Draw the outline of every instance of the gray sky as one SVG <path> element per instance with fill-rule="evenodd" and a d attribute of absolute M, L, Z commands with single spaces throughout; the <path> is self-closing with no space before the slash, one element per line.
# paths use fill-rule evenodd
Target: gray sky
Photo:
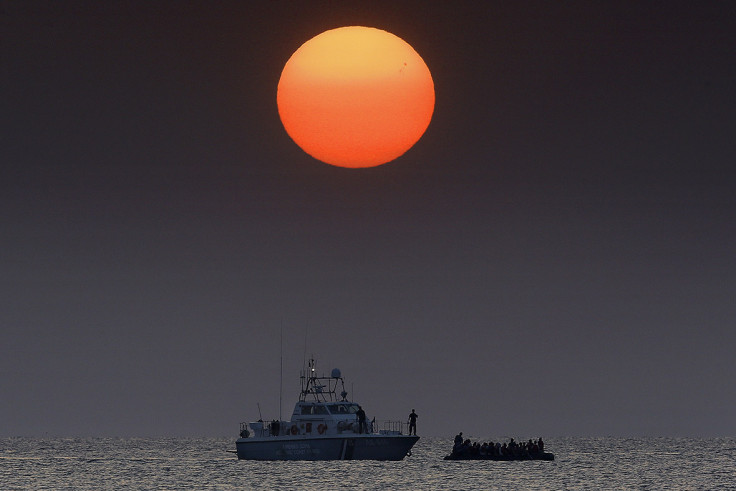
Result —
<path fill-rule="evenodd" d="M 325 373 L 338 366 L 369 417 L 403 419 L 415 407 L 423 435 L 612 435 L 733 436 L 736 294 L 736 172 L 736 8 L 731 2 L 507 2 L 476 6 L 476 2 L 265 3 L 235 2 L 28 2 L 0 2 L 0 435 L 234 435 L 244 420 L 278 417 L 280 329 L 284 338 L 283 416 L 291 414 L 305 350 Z M 416 146 L 394 162 L 370 170 L 341 169 L 315 161 L 292 143 L 279 121 L 275 99 L 280 69 L 298 46 L 324 30 L 348 24 L 384 28 L 412 44 L 433 73 L 437 100 L 432 124 Z"/>

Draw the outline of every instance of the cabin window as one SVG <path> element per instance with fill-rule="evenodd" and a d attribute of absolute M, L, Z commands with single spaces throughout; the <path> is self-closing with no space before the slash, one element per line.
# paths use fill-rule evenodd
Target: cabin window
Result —
<path fill-rule="evenodd" d="M 329 404 L 328 407 L 331 414 L 355 414 L 358 409 L 357 405 L 353 404 Z"/>
<path fill-rule="evenodd" d="M 320 405 L 301 405 L 301 415 L 321 415 L 328 414 L 327 410 L 324 406 Z"/>

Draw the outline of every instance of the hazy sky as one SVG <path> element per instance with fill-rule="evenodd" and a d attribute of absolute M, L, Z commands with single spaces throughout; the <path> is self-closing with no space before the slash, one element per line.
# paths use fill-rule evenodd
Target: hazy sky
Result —
<path fill-rule="evenodd" d="M 611 435 L 736 436 L 736 324 L 736 5 L 732 2 L 407 2 L 3 1 L 0 12 L 0 435 L 119 436 L 237 436 L 238 422 L 257 419 L 278 417 L 280 332 L 283 328 L 283 417 L 291 413 L 306 347 L 325 373 L 338 366 L 371 419 L 403 419 L 415 407 L 420 435 Z M 376 26 L 402 37 L 421 54 L 433 75 L 437 99 L 433 121 L 418 144 L 398 160 L 375 169 L 351 170 L 324 165 L 300 151 L 282 128 L 276 108 L 276 89 L 282 65 L 303 42 L 325 30 L 346 25 Z"/>

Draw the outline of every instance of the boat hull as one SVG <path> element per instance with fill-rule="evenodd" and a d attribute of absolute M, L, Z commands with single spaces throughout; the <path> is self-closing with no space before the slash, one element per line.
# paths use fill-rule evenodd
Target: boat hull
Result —
<path fill-rule="evenodd" d="M 236 441 L 236 449 L 238 458 L 244 460 L 389 460 L 396 461 L 401 460 L 408 454 L 419 437 L 406 435 L 372 435 L 335 436 L 315 438 L 272 437 L 268 438 L 241 438 Z"/>
<path fill-rule="evenodd" d="M 495 456 L 481 455 L 451 454 L 444 457 L 445 460 L 482 460 L 505 461 L 530 460 L 537 460 L 554 461 L 554 453 L 543 452 L 535 454 L 515 457 L 509 456 Z"/>

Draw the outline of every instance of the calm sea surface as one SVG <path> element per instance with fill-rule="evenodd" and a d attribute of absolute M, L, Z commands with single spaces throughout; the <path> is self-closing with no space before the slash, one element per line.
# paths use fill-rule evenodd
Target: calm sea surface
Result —
<path fill-rule="evenodd" d="M 229 450 L 234 450 L 234 439 L 123 439 L 109 438 L 55 439 L 8 438 L 0 440 L 0 490 L 27 489 L 39 490 L 162 489 L 166 490 L 203 489 L 457 489 L 736 489 L 736 438 L 710 439 L 665 439 L 546 438 L 546 449 L 556 454 L 553 462 L 442 461 L 451 446 L 450 439 L 422 438 L 414 448 L 413 455 L 400 462 L 346 461 L 332 462 L 263 462 L 239 461 Z"/>

